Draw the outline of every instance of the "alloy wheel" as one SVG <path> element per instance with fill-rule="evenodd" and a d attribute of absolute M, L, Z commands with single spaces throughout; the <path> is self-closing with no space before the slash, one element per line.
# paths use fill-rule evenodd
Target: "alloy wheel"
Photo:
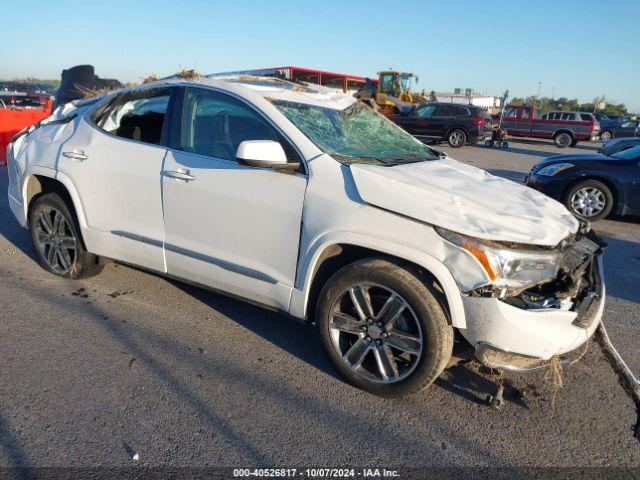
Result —
<path fill-rule="evenodd" d="M 465 139 L 463 132 L 459 131 L 460 130 L 456 130 L 450 134 L 449 139 L 451 145 L 455 147 L 460 146 L 464 143 Z"/>
<path fill-rule="evenodd" d="M 607 131 L 606 131 L 602 133 L 600 137 L 602 141 L 606 141 L 611 139 L 612 137 L 612 136 L 611 132 Z"/>
<path fill-rule="evenodd" d="M 52 207 L 44 207 L 38 215 L 36 226 L 36 243 L 45 261 L 50 268 L 57 273 L 63 275 L 69 272 L 72 268 L 76 258 L 77 253 L 76 248 L 76 238 L 69 224 L 62 213 L 58 210 Z"/>
<path fill-rule="evenodd" d="M 586 187 L 578 190 L 573 194 L 570 201 L 572 209 L 578 214 L 586 218 L 593 217 L 601 213 L 604 209 L 606 205 L 606 197 L 602 191 L 594 187 Z"/>
<path fill-rule="evenodd" d="M 394 383 L 402 380 L 412 373 L 419 361 L 423 350 L 423 334 L 417 317 L 405 299 L 396 292 L 387 287 L 372 283 L 358 283 L 349 287 L 336 297 L 330 309 L 329 329 L 332 345 L 344 364 L 358 375 L 370 381 L 385 383 Z"/>

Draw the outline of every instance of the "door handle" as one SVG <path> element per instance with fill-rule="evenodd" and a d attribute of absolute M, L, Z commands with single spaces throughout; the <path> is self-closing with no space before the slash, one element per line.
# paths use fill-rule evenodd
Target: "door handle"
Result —
<path fill-rule="evenodd" d="M 75 151 L 69 151 L 63 152 L 63 156 L 69 158 L 73 160 L 82 161 L 86 160 L 89 158 L 83 151 L 77 150 L 79 151 L 73 150 Z"/>
<path fill-rule="evenodd" d="M 173 178 L 179 180 L 185 181 L 187 182 L 195 180 L 195 176 L 191 175 L 190 174 L 189 170 L 186 170 L 180 169 L 177 171 L 166 171 L 164 172 L 167 177 Z"/>

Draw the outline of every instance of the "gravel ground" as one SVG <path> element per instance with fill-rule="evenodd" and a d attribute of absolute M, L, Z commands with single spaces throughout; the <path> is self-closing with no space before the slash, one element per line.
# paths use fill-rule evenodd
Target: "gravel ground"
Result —
<path fill-rule="evenodd" d="M 563 372 L 563 386 L 552 405 L 552 389 L 543 374 L 509 377 L 505 408 L 498 412 L 482 405 L 495 386 L 488 376 L 472 366 L 451 367 L 427 392 L 405 400 L 381 400 L 342 383 L 326 358 L 313 329 L 276 313 L 110 262 L 99 276 L 83 281 L 62 280 L 47 273 L 35 263 L 28 233 L 16 224 L 3 193 L 0 205 L 0 466 L 126 467 L 133 464 L 155 466 L 356 466 L 388 468 L 469 466 L 640 466 L 640 445 L 631 435 L 636 412 L 594 342 L 581 362 Z M 605 262 L 609 298 L 604 317 L 614 341 L 635 372 L 640 372 L 639 342 L 640 284 L 640 221 L 615 219 L 601 222 L 595 227 L 610 243 Z M 455 158 L 518 181 L 536 160 L 560 152 L 551 144 L 515 142 L 507 151 L 471 147 L 449 152 Z M 7 192 L 7 169 L 0 166 L 0 192 Z"/>

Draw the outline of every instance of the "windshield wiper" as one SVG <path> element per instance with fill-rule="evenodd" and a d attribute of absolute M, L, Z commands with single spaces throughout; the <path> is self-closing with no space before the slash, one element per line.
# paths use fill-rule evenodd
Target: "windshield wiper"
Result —
<path fill-rule="evenodd" d="M 427 161 L 437 160 L 437 157 L 432 158 L 413 154 L 409 154 L 401 157 L 391 158 L 376 158 L 385 165 L 390 166 L 403 164 L 416 163 Z"/>

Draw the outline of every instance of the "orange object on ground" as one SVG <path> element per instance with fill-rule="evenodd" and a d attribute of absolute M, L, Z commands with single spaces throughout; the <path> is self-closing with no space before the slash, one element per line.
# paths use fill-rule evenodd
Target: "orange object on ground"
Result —
<path fill-rule="evenodd" d="M 43 119 L 48 117 L 51 113 L 52 101 L 48 100 L 43 109 L 22 109 L 18 110 L 4 109 L 0 108 L 0 165 L 6 165 L 7 160 L 6 155 L 6 148 L 14 135 L 26 127 L 30 126 Z"/>

